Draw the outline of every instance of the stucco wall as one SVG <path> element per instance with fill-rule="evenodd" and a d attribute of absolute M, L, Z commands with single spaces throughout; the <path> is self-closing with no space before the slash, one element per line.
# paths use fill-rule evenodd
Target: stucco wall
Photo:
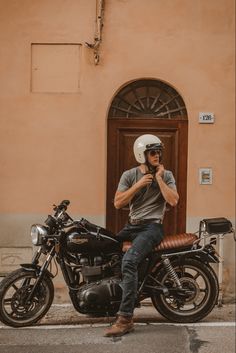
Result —
<path fill-rule="evenodd" d="M 41 0 L 0 0 L 1 47 L 0 76 L 1 162 L 0 247 L 29 246 L 28 230 L 30 223 L 40 221 L 50 210 L 51 205 L 65 198 L 71 199 L 71 214 L 83 215 L 103 225 L 105 221 L 106 177 L 106 122 L 109 105 L 116 91 L 130 80 L 150 77 L 163 80 L 176 88 L 183 98 L 188 111 L 189 125 L 187 225 L 188 230 L 197 230 L 199 218 L 224 216 L 234 221 L 234 128 L 235 124 L 234 107 L 234 0 L 223 0 L 168 0 L 164 1 L 150 0 L 106 0 L 105 17 L 101 50 L 101 61 L 98 67 L 94 65 L 92 52 L 83 43 L 93 41 L 96 0 Z M 51 44 L 80 44 L 78 79 L 78 89 L 72 92 L 65 89 L 63 93 L 37 93 L 32 85 L 33 74 L 32 43 Z M 199 185 L 198 172 L 199 167 L 213 167 L 213 185 Z M 215 112 L 215 125 L 203 125 L 198 123 L 198 115 L 200 111 Z M 229 274 L 229 278 L 233 280 L 234 257 L 232 240 L 227 247 L 230 256 L 226 256 L 225 267 Z M 58 72 L 68 69 L 68 63 L 55 61 L 53 65 Z M 229 285 L 227 291 L 232 296 L 233 286 Z"/>

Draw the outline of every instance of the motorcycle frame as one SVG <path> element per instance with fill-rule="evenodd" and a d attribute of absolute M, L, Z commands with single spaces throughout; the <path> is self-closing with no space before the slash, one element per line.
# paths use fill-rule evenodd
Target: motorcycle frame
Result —
<path fill-rule="evenodd" d="M 54 256 L 59 264 L 66 284 L 69 289 L 69 294 L 76 310 L 81 312 L 80 308 L 78 305 L 76 294 L 79 288 L 78 283 L 74 280 L 76 279 L 73 273 L 72 266 L 66 263 L 66 257 L 63 250 L 63 241 L 65 233 L 61 230 L 59 240 L 56 236 L 55 242 L 47 253 L 47 257 L 42 266 L 38 266 L 39 259 L 43 251 L 43 247 L 41 245 L 34 255 L 30 264 L 23 264 L 20 266 L 27 270 L 35 271 L 38 278 L 37 279 L 31 292 L 26 300 L 27 301 L 31 299 L 39 283 L 45 274 L 50 277 L 54 277 L 48 269 L 49 266 Z M 178 258 L 181 264 L 183 257 L 194 257 L 208 263 L 220 263 L 219 257 L 217 256 L 214 248 L 211 244 L 207 244 L 207 238 L 211 237 L 215 234 L 209 234 L 200 230 L 199 233 L 199 237 L 194 243 L 191 249 L 180 251 L 171 251 L 157 254 L 157 263 L 153 265 L 152 272 L 159 267 L 165 258 Z M 167 295 L 169 290 L 153 277 L 150 273 L 150 266 L 148 266 L 144 277 L 138 289 L 138 294 L 140 295 L 143 289 L 150 289 L 163 294 Z M 145 286 L 145 283 L 149 277 L 157 283 L 156 287 Z M 203 244 L 199 248 L 199 244 L 203 239 Z M 221 235 L 222 238 L 227 233 Z M 172 290 L 177 290 L 176 288 Z"/>
<path fill-rule="evenodd" d="M 66 284 L 69 290 L 69 294 L 75 310 L 86 315 L 85 309 L 80 308 L 80 303 L 78 299 L 78 291 L 86 283 L 81 281 L 81 275 L 83 279 L 83 272 L 81 273 L 82 266 L 79 261 L 81 254 L 71 254 L 66 252 L 66 234 L 65 229 L 75 225 L 82 224 L 84 229 L 87 229 L 81 222 L 83 219 L 76 221 L 71 218 L 66 212 L 69 201 L 65 200 L 58 206 L 54 205 L 55 216 L 49 216 L 45 223 L 48 231 L 47 235 L 45 235 L 36 243 L 39 247 L 34 254 L 31 263 L 21 265 L 25 270 L 34 272 L 36 277 L 34 284 L 30 293 L 24 300 L 26 302 L 30 301 L 44 276 L 54 278 L 56 275 L 51 274 L 51 265 L 52 259 L 59 264 Z M 179 298 L 182 299 L 189 294 L 182 286 L 178 280 L 178 270 L 175 271 L 171 263 L 174 260 L 178 260 L 180 267 L 184 265 L 184 259 L 189 258 L 193 258 L 208 265 L 210 263 L 223 263 L 212 244 L 217 244 L 211 239 L 209 244 L 206 239 L 215 235 L 220 236 L 220 240 L 223 242 L 224 235 L 230 233 L 234 233 L 233 229 L 229 232 L 221 234 L 209 234 L 202 228 L 200 223 L 198 238 L 191 247 L 179 250 L 173 249 L 150 253 L 146 258 L 146 265 L 142 267 L 138 285 L 138 300 L 140 301 L 148 297 L 152 297 L 159 294 L 166 295 L 173 293 Z M 177 286 L 166 287 L 165 285 L 158 281 L 158 271 L 163 269 L 170 274 Z M 96 234 L 88 230 L 88 232 L 94 235 L 99 239 L 100 235 L 100 227 L 96 226 L 98 230 Z M 41 254 L 47 255 L 42 264 L 38 265 Z M 167 266 L 165 262 L 166 258 L 171 260 Z M 151 282 L 146 281 L 151 278 Z M 120 297 L 116 302 L 120 302 Z M 102 279 L 107 277 L 101 276 Z M 91 278 L 91 285 L 93 283 Z"/>

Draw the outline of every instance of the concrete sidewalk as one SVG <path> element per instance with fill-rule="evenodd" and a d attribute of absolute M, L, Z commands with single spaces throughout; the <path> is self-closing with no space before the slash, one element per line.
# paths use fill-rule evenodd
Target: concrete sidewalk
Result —
<path fill-rule="evenodd" d="M 81 314 L 76 311 L 71 304 L 53 304 L 48 313 L 45 317 L 41 320 L 40 325 L 51 325 L 88 324 L 109 323 L 114 321 L 114 317 L 93 317 L 86 315 Z M 139 308 L 135 309 L 134 320 L 135 322 L 144 323 L 151 323 L 155 322 L 160 323 L 169 323 L 169 321 L 161 316 L 155 309 L 150 302 L 146 302 Z M 226 304 L 221 307 L 215 307 L 214 310 L 201 322 L 221 322 L 226 321 L 235 322 L 235 304 Z"/>

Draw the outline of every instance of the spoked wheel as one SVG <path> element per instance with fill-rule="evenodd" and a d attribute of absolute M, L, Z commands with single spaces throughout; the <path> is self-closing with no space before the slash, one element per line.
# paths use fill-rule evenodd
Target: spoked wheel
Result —
<path fill-rule="evenodd" d="M 159 295 L 153 293 L 152 300 L 154 306 L 158 312 L 171 321 L 178 322 L 195 322 L 201 320 L 211 312 L 217 302 L 219 290 L 218 281 L 215 273 L 211 267 L 197 260 L 189 258 L 186 258 L 180 267 L 179 261 L 176 260 L 171 263 L 177 274 L 184 290 L 185 291 L 170 291 L 169 296 Z M 171 278 L 164 268 L 156 275 L 156 279 L 168 288 L 172 288 L 176 286 Z"/>
<path fill-rule="evenodd" d="M 48 276 L 44 276 L 41 282 L 37 288 L 31 300 L 27 302 L 27 299 L 37 279 L 35 272 L 22 269 L 19 269 L 8 275 L 0 284 L 0 319 L 4 324 L 15 327 L 20 327 L 29 326 L 40 320 L 48 311 L 52 303 L 54 295 L 54 289 L 52 281 Z"/>

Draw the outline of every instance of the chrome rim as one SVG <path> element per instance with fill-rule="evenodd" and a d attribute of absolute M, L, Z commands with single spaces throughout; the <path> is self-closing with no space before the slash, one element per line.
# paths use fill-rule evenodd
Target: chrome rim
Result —
<path fill-rule="evenodd" d="M 10 320 L 19 323 L 26 323 L 31 321 L 39 317 L 44 310 L 49 300 L 50 295 L 49 290 L 44 281 L 41 282 L 34 295 L 32 299 L 28 303 L 26 300 L 32 289 L 36 281 L 36 277 L 31 274 L 25 275 L 25 273 L 23 277 L 18 278 L 11 283 L 7 289 L 2 299 L 2 306 L 5 316 Z"/>
<path fill-rule="evenodd" d="M 204 272 L 200 269 L 192 265 L 185 265 L 181 267 L 175 267 L 176 272 L 184 289 L 188 290 L 189 294 L 186 298 L 181 298 L 172 294 L 167 297 L 161 294 L 161 299 L 165 307 L 170 311 L 176 314 L 181 315 L 186 315 L 195 314 L 201 310 L 206 304 L 210 298 L 211 290 L 210 284 L 209 280 Z M 167 273 L 162 280 L 162 284 L 163 284 L 170 288 L 175 286 L 174 282 Z"/>

